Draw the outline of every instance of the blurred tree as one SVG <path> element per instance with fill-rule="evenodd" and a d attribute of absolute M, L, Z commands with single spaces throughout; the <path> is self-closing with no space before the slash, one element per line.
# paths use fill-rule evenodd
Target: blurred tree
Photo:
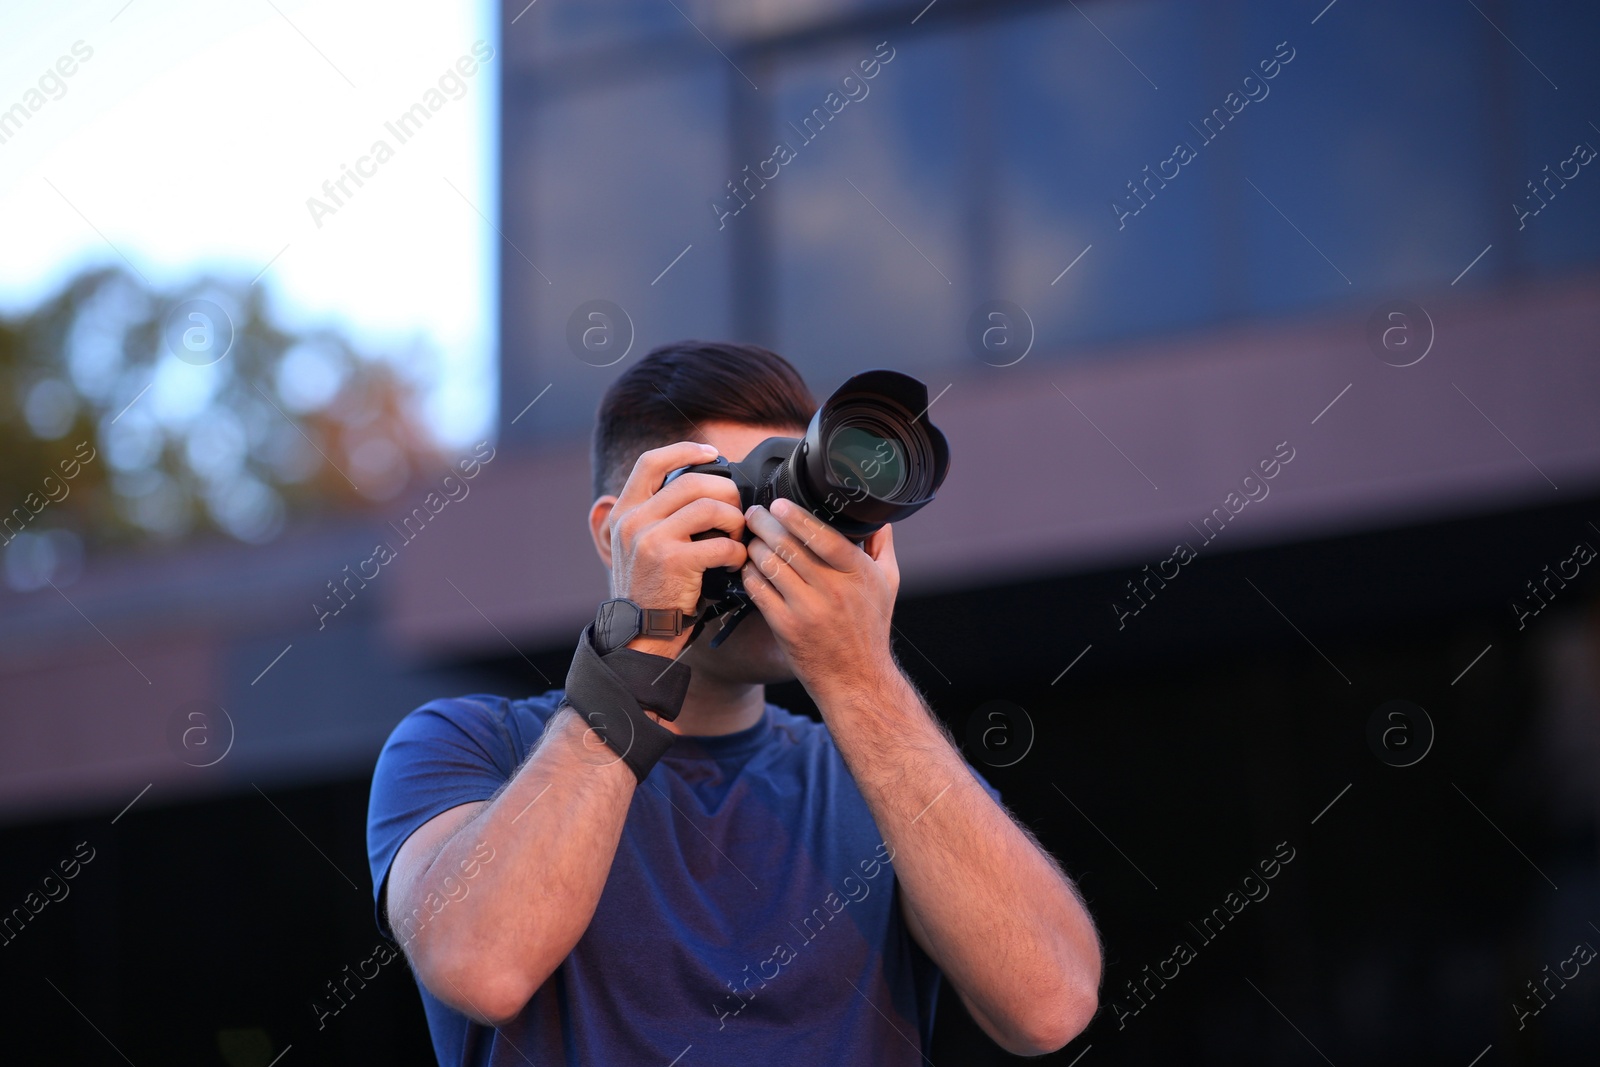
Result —
<path fill-rule="evenodd" d="M 177 294 L 157 293 L 118 267 L 82 274 L 37 309 L 12 320 L 0 319 L 0 532 L 6 583 L 17 589 L 40 588 L 52 574 L 70 573 L 86 548 L 178 539 L 216 531 L 249 544 L 272 540 L 294 518 L 356 507 L 391 498 L 421 469 L 443 459 L 420 416 L 420 362 L 430 353 L 408 353 L 408 363 L 364 356 L 334 330 L 291 332 L 269 318 L 260 288 L 226 279 L 200 278 Z"/>

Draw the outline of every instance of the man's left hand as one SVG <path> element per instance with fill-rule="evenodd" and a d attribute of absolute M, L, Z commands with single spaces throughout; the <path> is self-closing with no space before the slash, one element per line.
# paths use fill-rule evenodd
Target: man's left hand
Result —
<path fill-rule="evenodd" d="M 749 559 L 741 570 L 744 586 L 794 667 L 797 677 L 814 697 L 833 689 L 870 683 L 898 672 L 890 647 L 890 620 L 900 580 L 889 524 L 870 535 L 860 547 L 789 500 L 778 499 L 769 510 L 756 504 L 747 510 L 744 517 L 752 538 L 748 546 Z"/>

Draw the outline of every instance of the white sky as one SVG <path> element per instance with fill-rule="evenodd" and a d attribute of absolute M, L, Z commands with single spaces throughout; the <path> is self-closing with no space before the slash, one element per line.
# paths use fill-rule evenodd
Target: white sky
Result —
<path fill-rule="evenodd" d="M 293 326 L 328 324 L 348 332 L 363 350 L 402 349 L 421 334 L 445 356 L 427 415 L 439 434 L 454 445 L 477 439 L 492 423 L 496 392 L 494 333 L 496 233 L 477 212 L 494 221 L 496 83 L 503 63 L 490 0 L 395 5 L 372 2 L 108 0 L 56 5 L 20 0 L 0 10 L 0 114 L 20 102 L 78 41 L 94 52 L 0 148 L 0 312 L 13 313 L 37 304 L 83 268 L 122 261 L 109 242 L 158 288 L 171 287 L 209 268 L 250 279 L 270 264 L 260 280 L 280 318 Z M 481 38 L 495 55 L 405 144 L 383 128 L 412 105 Z M 382 137 L 396 153 L 318 229 L 305 204 Z"/>

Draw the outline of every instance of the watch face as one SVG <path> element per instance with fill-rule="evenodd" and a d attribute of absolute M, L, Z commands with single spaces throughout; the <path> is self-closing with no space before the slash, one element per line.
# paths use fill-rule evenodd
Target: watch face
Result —
<path fill-rule="evenodd" d="M 623 646 L 640 632 L 641 612 L 637 605 L 623 597 L 605 601 L 600 607 L 596 617 L 595 632 L 598 649 L 603 655 Z"/>
<path fill-rule="evenodd" d="M 679 621 L 679 612 L 675 609 L 642 609 L 643 621 L 640 632 L 651 636 L 668 637 L 678 636 L 682 631 Z"/>

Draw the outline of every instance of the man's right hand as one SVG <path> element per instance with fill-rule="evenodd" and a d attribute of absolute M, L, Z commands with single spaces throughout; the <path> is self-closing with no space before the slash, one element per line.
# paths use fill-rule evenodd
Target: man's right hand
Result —
<path fill-rule="evenodd" d="M 612 597 L 627 597 L 642 608 L 671 609 L 693 613 L 699 602 L 704 572 L 712 567 L 741 567 L 748 556 L 742 538 L 745 525 L 738 490 L 732 479 L 718 475 L 692 473 L 681 475 L 663 489 L 662 484 L 669 471 L 714 459 L 718 451 L 709 444 L 681 442 L 641 453 L 610 514 Z M 626 647 L 675 658 L 688 642 L 688 632 L 674 638 L 635 637 Z M 715 528 L 730 536 L 691 540 L 694 534 Z"/>

